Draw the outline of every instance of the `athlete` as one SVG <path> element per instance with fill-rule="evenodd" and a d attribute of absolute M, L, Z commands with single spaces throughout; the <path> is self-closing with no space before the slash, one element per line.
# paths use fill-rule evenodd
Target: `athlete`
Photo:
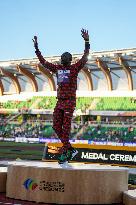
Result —
<path fill-rule="evenodd" d="M 78 152 L 77 150 L 72 147 L 70 143 L 69 138 L 71 127 L 71 123 L 73 115 L 74 110 L 76 106 L 76 98 L 77 82 L 77 78 L 79 71 L 83 68 L 86 63 L 88 59 L 87 59 L 89 52 L 90 47 L 88 30 L 83 29 L 82 28 L 81 33 L 82 36 L 85 41 L 85 48 L 84 53 L 82 57 L 79 61 L 74 64 L 71 64 L 72 60 L 72 55 L 68 52 L 63 53 L 61 56 L 61 65 L 56 65 L 49 62 L 45 60 L 45 59 L 42 55 L 38 47 L 38 45 L 37 36 L 34 36 L 33 43 L 34 41 L 35 52 L 41 64 L 47 69 L 56 75 L 57 79 L 57 103 L 53 113 L 53 128 L 55 131 L 58 137 L 61 141 L 63 145 L 60 149 L 60 153 L 58 158 L 58 162 L 61 164 L 67 162 L 73 158 Z"/>

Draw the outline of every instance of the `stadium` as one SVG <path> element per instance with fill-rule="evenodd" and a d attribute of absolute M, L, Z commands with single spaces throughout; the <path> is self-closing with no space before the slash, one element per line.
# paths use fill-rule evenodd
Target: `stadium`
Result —
<path fill-rule="evenodd" d="M 135 189 L 135 164 L 136 160 L 135 156 L 136 136 L 136 48 L 124 49 L 107 51 L 93 52 L 89 54 L 88 61 L 85 66 L 78 75 L 78 84 L 76 106 L 71 128 L 70 140 L 74 145 L 79 144 L 78 148 L 97 150 L 94 154 L 88 155 L 82 152 L 82 160 L 76 159 L 77 162 L 81 162 L 118 165 L 130 168 L 128 184 L 131 189 Z M 56 102 L 56 91 L 57 85 L 55 76 L 40 64 L 37 58 L 24 59 L 4 61 L 0 61 L 0 157 L 4 163 L 10 160 L 43 160 L 45 156 L 49 161 L 53 156 L 49 154 L 45 155 L 45 143 L 49 143 L 48 152 L 54 145 L 54 143 L 59 144 L 60 142 L 52 127 L 52 118 L 53 112 Z M 46 60 L 54 64 L 60 64 L 60 56 L 54 56 L 50 57 L 45 57 Z M 82 54 L 73 54 L 72 64 L 76 62 L 81 58 Z M 98 149 L 102 150 L 99 153 Z M 108 154 L 111 158 L 108 159 Z"/>
<path fill-rule="evenodd" d="M 128 49 L 97 52 L 91 53 L 88 58 L 88 62 L 78 75 L 77 103 L 72 125 L 71 139 L 80 140 L 84 140 L 117 143 L 129 143 L 130 146 L 135 146 L 136 138 L 136 97 L 136 48 Z M 0 99 L 1 129 L 1 140 L 13 140 L 17 138 L 21 140 L 22 134 L 24 138 L 34 138 L 33 142 L 40 137 L 46 140 L 52 138 L 56 139 L 57 137 L 53 131 L 52 126 L 52 115 L 56 102 L 56 77 L 50 72 L 39 64 L 38 59 L 35 58 L 31 59 L 25 59 L 0 62 Z M 54 56 L 52 57 L 48 57 L 47 60 L 55 64 L 60 64 L 60 56 Z M 73 54 L 73 64 L 82 56 L 79 54 Z M 38 125 L 42 123 L 41 127 Z"/>

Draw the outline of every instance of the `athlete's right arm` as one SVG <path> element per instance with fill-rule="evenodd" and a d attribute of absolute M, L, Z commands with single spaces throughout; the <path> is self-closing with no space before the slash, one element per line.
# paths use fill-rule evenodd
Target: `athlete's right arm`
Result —
<path fill-rule="evenodd" d="M 40 62 L 45 68 L 54 73 L 56 73 L 58 69 L 58 65 L 55 65 L 45 60 L 40 51 L 38 47 L 37 36 L 34 36 L 34 39 L 32 39 L 34 43 L 35 51 L 36 54 Z"/>

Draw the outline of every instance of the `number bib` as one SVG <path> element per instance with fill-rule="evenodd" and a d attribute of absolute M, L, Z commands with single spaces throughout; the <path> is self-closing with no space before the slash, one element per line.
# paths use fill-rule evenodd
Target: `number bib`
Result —
<path fill-rule="evenodd" d="M 70 71 L 71 70 L 58 70 L 57 77 L 57 83 L 69 83 Z"/>

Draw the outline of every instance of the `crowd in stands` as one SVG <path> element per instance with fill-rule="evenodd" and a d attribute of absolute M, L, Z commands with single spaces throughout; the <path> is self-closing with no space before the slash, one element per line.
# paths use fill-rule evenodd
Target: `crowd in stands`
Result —
<path fill-rule="evenodd" d="M 91 124 L 89 120 L 85 120 L 86 123 L 80 123 L 76 122 L 72 123 L 71 134 L 70 138 L 73 139 L 99 141 L 105 142 L 103 141 L 120 142 L 132 142 L 136 143 L 136 125 L 131 122 L 129 124 L 129 117 L 128 124 L 126 119 L 126 127 L 122 119 L 120 124 L 118 121 L 111 126 L 108 121 L 106 121 L 107 125 L 101 123 Z M 58 139 L 52 128 L 52 123 L 45 122 L 45 119 L 34 117 L 25 119 L 19 122 L 13 122 L 10 120 L 10 115 L 4 115 L 0 114 L 0 137 L 3 138 L 13 137 L 14 138 L 18 137 L 35 138 L 47 138 Z M 132 97 L 77 97 L 76 110 L 87 111 L 85 110 L 102 111 L 108 111 L 106 110 L 115 111 L 136 111 L 136 98 Z M 29 114 L 29 110 L 34 109 L 49 109 L 53 110 L 55 106 L 57 101 L 56 97 L 43 97 L 37 96 L 25 101 L 9 101 L 0 103 L 0 109 L 17 109 L 19 114 L 23 110 Z M 12 119 L 12 113 L 11 116 Z"/>
<path fill-rule="evenodd" d="M 130 126 L 126 127 L 118 126 L 120 127 L 114 126 L 116 127 L 110 127 L 98 125 L 96 127 L 92 126 L 90 126 L 86 125 L 86 130 L 83 134 L 83 135 L 78 136 L 78 139 L 88 139 L 94 141 L 100 141 L 104 142 L 104 141 L 108 142 L 108 141 L 112 142 L 116 142 L 120 143 L 127 142 L 136 143 L 136 128 Z"/>
<path fill-rule="evenodd" d="M 0 137 L 14 137 L 12 138 L 18 137 L 35 138 L 54 138 L 56 137 L 51 125 L 45 124 L 46 123 L 32 122 L 25 122 L 27 123 L 18 124 L 14 124 L 10 123 L 10 124 L 1 123 L 0 126 Z"/>
<path fill-rule="evenodd" d="M 99 124 L 93 125 L 92 125 L 88 122 L 82 125 L 81 123 L 73 122 L 72 125 L 71 130 L 71 134 L 70 138 L 72 139 L 85 140 L 100 141 L 104 142 L 102 141 L 121 142 L 135 142 L 136 144 L 136 127 L 130 126 L 124 127 L 120 125 L 120 126 L 114 125 L 116 126 L 108 126 Z M 40 120 L 34 121 L 25 121 L 22 123 L 11 123 L 11 122 L 6 124 L 1 117 L 0 122 L 0 137 L 16 137 L 37 138 L 47 138 L 58 139 L 52 128 L 52 124 L 44 121 L 38 121 Z"/>

